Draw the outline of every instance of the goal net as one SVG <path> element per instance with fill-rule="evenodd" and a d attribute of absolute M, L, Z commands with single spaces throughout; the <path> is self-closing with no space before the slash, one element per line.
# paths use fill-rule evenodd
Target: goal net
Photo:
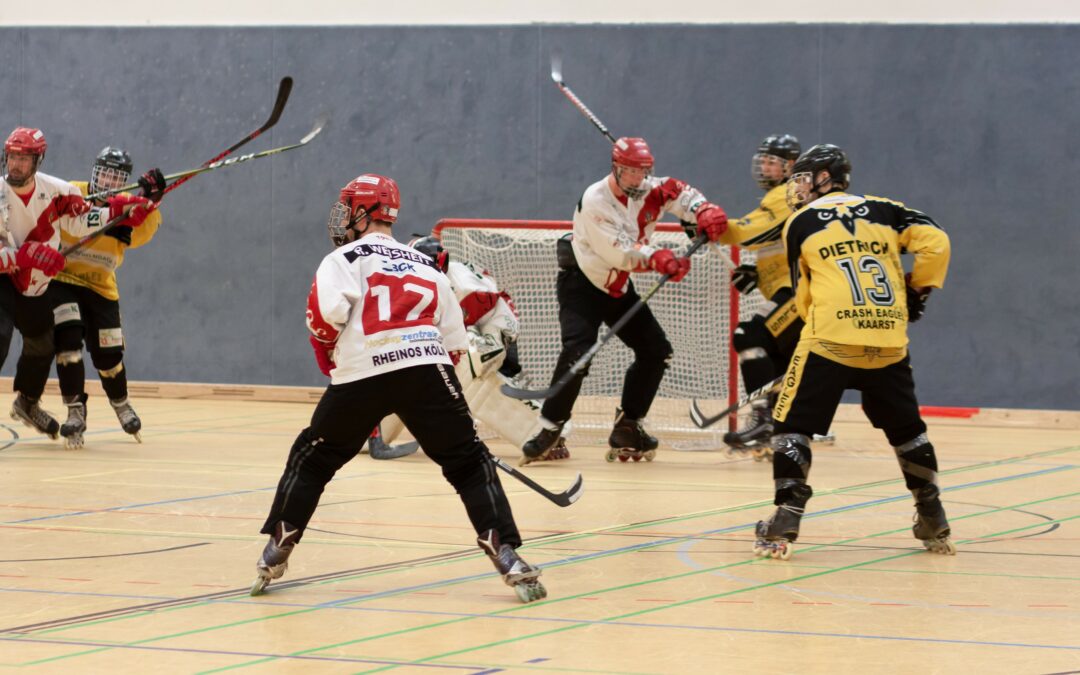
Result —
<path fill-rule="evenodd" d="M 748 319 L 763 301 L 757 293 L 744 301 L 730 284 L 731 264 L 738 264 L 738 252 L 725 247 L 705 246 L 693 256 L 690 274 L 681 282 L 667 284 L 647 302 L 674 347 L 674 356 L 646 421 L 646 428 L 665 444 L 684 449 L 705 449 L 718 446 L 729 425 L 720 423 L 707 430 L 699 430 L 688 417 L 691 398 L 697 398 L 705 412 L 717 412 L 743 394 L 730 335 L 741 318 Z M 487 270 L 512 298 L 520 316 L 519 353 L 523 371 L 534 389 L 548 386 L 561 348 L 555 283 L 558 270 L 555 251 L 557 239 L 573 231 L 569 221 L 533 221 L 449 219 L 440 221 L 434 231 L 453 259 L 470 262 Z M 570 439 L 579 444 L 606 444 L 620 396 L 625 373 L 633 358 L 633 353 L 615 337 L 595 356 L 572 415 Z M 688 248 L 689 239 L 678 224 L 659 224 L 651 244 L 681 250 Z M 632 275 L 638 293 L 644 295 L 661 277 L 652 272 Z"/>

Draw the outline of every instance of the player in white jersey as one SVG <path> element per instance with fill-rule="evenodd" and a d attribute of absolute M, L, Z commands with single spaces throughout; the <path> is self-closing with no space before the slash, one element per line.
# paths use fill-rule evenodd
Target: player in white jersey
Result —
<path fill-rule="evenodd" d="M 496 280 L 486 271 L 470 263 L 453 260 L 435 236 L 426 236 L 410 242 L 410 246 L 433 259 L 439 268 L 446 273 L 463 313 L 469 344 L 467 355 L 455 368 L 463 387 L 467 402 L 474 416 L 496 432 L 502 438 L 520 449 L 541 427 L 538 405 L 529 401 L 522 401 L 505 396 L 500 389 L 504 381 L 500 376 L 511 346 L 515 345 L 519 334 L 518 314 L 509 295 L 499 289 Z M 561 436 L 555 445 L 539 457 L 523 456 L 522 464 L 527 464 L 533 461 L 567 459 L 571 456 Z M 393 442 L 401 430 L 400 420 L 389 418 L 382 422 L 382 434 L 386 442 Z"/>
<path fill-rule="evenodd" d="M 286 571 L 288 558 L 311 519 L 323 490 L 338 470 L 355 455 L 377 423 L 389 414 L 397 414 L 459 494 L 482 547 L 502 576 L 524 602 L 539 599 L 547 595 L 538 579 L 541 570 L 524 562 L 514 551 L 522 541 L 489 451 L 478 438 L 451 357 L 469 348 L 462 313 L 447 279 L 430 258 L 394 239 L 391 233 L 401 200 L 394 180 L 374 174 L 363 174 L 344 186 L 327 223 L 336 249 L 322 259 L 309 295 L 307 321 L 320 369 L 332 379 L 314 411 L 310 425 L 299 434 L 290 452 L 271 510 L 261 531 L 271 536 L 258 563 L 253 596 Z"/>
<path fill-rule="evenodd" d="M 60 227 L 80 237 L 93 231 L 86 217 L 89 208 L 76 186 L 38 171 L 48 147 L 42 130 L 18 126 L 5 140 L 2 163 L 5 174 L 0 186 L 0 234 L 4 248 L 0 252 L 0 280 L 0 307 L 11 318 L 23 337 L 23 350 L 18 363 L 14 388 L 18 393 L 11 412 L 13 418 L 18 419 L 55 439 L 60 425 L 38 405 L 45 386 L 53 356 L 52 328 L 55 300 L 48 291 L 50 279 L 63 269 L 65 261 L 60 251 Z M 138 216 L 133 211 L 152 209 L 147 201 L 136 198 L 111 198 L 110 215 L 115 218 L 126 211 L 130 217 Z"/>
<path fill-rule="evenodd" d="M 696 225 L 714 242 L 727 228 L 727 218 L 722 208 L 708 202 L 698 190 L 678 179 L 652 177 L 654 157 L 642 138 L 619 138 L 613 146 L 610 174 L 587 188 L 578 203 L 573 218 L 573 237 L 570 247 L 560 240 L 557 294 L 563 347 L 551 379 L 556 383 L 596 341 L 600 324 L 613 325 L 640 299 L 630 279 L 631 273 L 652 270 L 679 282 L 689 271 L 690 260 L 649 244 L 657 222 L 666 212 Z M 649 410 L 673 354 L 672 346 L 647 305 L 619 331 L 618 336 L 634 353 L 635 359 L 627 371 L 615 424 L 609 440 L 608 460 L 652 458 L 659 441 L 644 431 L 641 421 Z M 587 367 L 542 406 L 543 429 L 522 448 L 527 456 L 539 456 L 555 445 L 570 415 L 587 371 Z"/>

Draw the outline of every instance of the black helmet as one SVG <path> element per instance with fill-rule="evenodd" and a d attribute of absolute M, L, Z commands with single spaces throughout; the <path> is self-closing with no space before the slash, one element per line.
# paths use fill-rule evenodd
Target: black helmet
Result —
<path fill-rule="evenodd" d="M 435 261 L 437 265 L 444 273 L 447 271 L 449 260 L 449 253 L 443 248 L 439 239 L 434 236 L 429 235 L 427 236 L 421 236 L 409 242 L 411 247 Z"/>
<path fill-rule="evenodd" d="M 792 169 L 792 175 L 804 172 L 808 172 L 814 175 L 823 170 L 828 171 L 834 190 L 846 190 L 850 184 L 851 164 L 845 152 L 837 146 L 830 144 L 817 144 L 798 157 Z"/>
<path fill-rule="evenodd" d="M 773 155 L 786 160 L 794 160 L 799 157 L 801 150 L 801 146 L 797 138 L 790 134 L 781 134 L 779 135 L 771 135 L 765 138 L 758 147 L 757 153 Z"/>
<path fill-rule="evenodd" d="M 107 167 L 123 171 L 130 174 L 133 168 L 133 163 L 128 153 L 121 149 L 108 146 L 101 150 L 95 160 L 94 165 Z"/>

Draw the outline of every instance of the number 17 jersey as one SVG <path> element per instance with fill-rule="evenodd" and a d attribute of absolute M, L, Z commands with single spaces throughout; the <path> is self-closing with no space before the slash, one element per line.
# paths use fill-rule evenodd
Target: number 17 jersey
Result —
<path fill-rule="evenodd" d="M 946 275 L 950 252 L 949 239 L 945 232 L 929 217 L 898 202 L 876 197 L 834 192 L 816 200 L 793 214 L 785 224 L 784 239 L 799 313 L 806 323 L 800 339 L 856 346 L 902 348 L 908 344 L 907 323 L 906 285 L 901 253 L 907 252 L 915 255 L 910 281 L 913 287 L 942 287 Z"/>
<path fill-rule="evenodd" d="M 308 298 L 307 321 L 309 329 L 318 341 L 335 345 L 332 354 L 335 367 L 331 372 L 332 384 L 341 384 L 374 376 L 385 372 L 426 364 L 452 364 L 448 352 L 466 350 L 468 345 L 462 312 L 448 280 L 430 258 L 384 234 L 374 233 L 338 248 L 324 258 L 318 269 Z"/>

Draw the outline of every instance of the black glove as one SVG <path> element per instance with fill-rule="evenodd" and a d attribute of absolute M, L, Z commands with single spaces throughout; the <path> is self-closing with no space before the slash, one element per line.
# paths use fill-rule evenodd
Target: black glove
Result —
<path fill-rule="evenodd" d="M 927 300 L 932 290 L 929 286 L 923 290 L 917 290 L 909 285 L 906 287 L 908 318 L 909 323 L 913 323 L 919 320 L 924 314 Z"/>
<path fill-rule="evenodd" d="M 153 168 L 142 175 L 138 180 L 138 184 L 143 191 L 142 196 L 156 203 L 160 201 L 164 195 L 166 187 L 166 182 L 164 177 L 159 168 Z"/>
<path fill-rule="evenodd" d="M 133 227 L 124 225 L 117 225 L 105 231 L 103 235 L 112 237 L 118 240 L 122 243 L 130 247 Z"/>
<path fill-rule="evenodd" d="M 757 288 L 759 278 L 756 266 L 752 264 L 741 264 L 732 271 L 732 283 L 739 292 L 743 294 L 748 294 Z"/>
<path fill-rule="evenodd" d="M 693 241 L 697 236 L 698 228 L 696 223 L 680 219 L 680 224 L 688 238 Z"/>

